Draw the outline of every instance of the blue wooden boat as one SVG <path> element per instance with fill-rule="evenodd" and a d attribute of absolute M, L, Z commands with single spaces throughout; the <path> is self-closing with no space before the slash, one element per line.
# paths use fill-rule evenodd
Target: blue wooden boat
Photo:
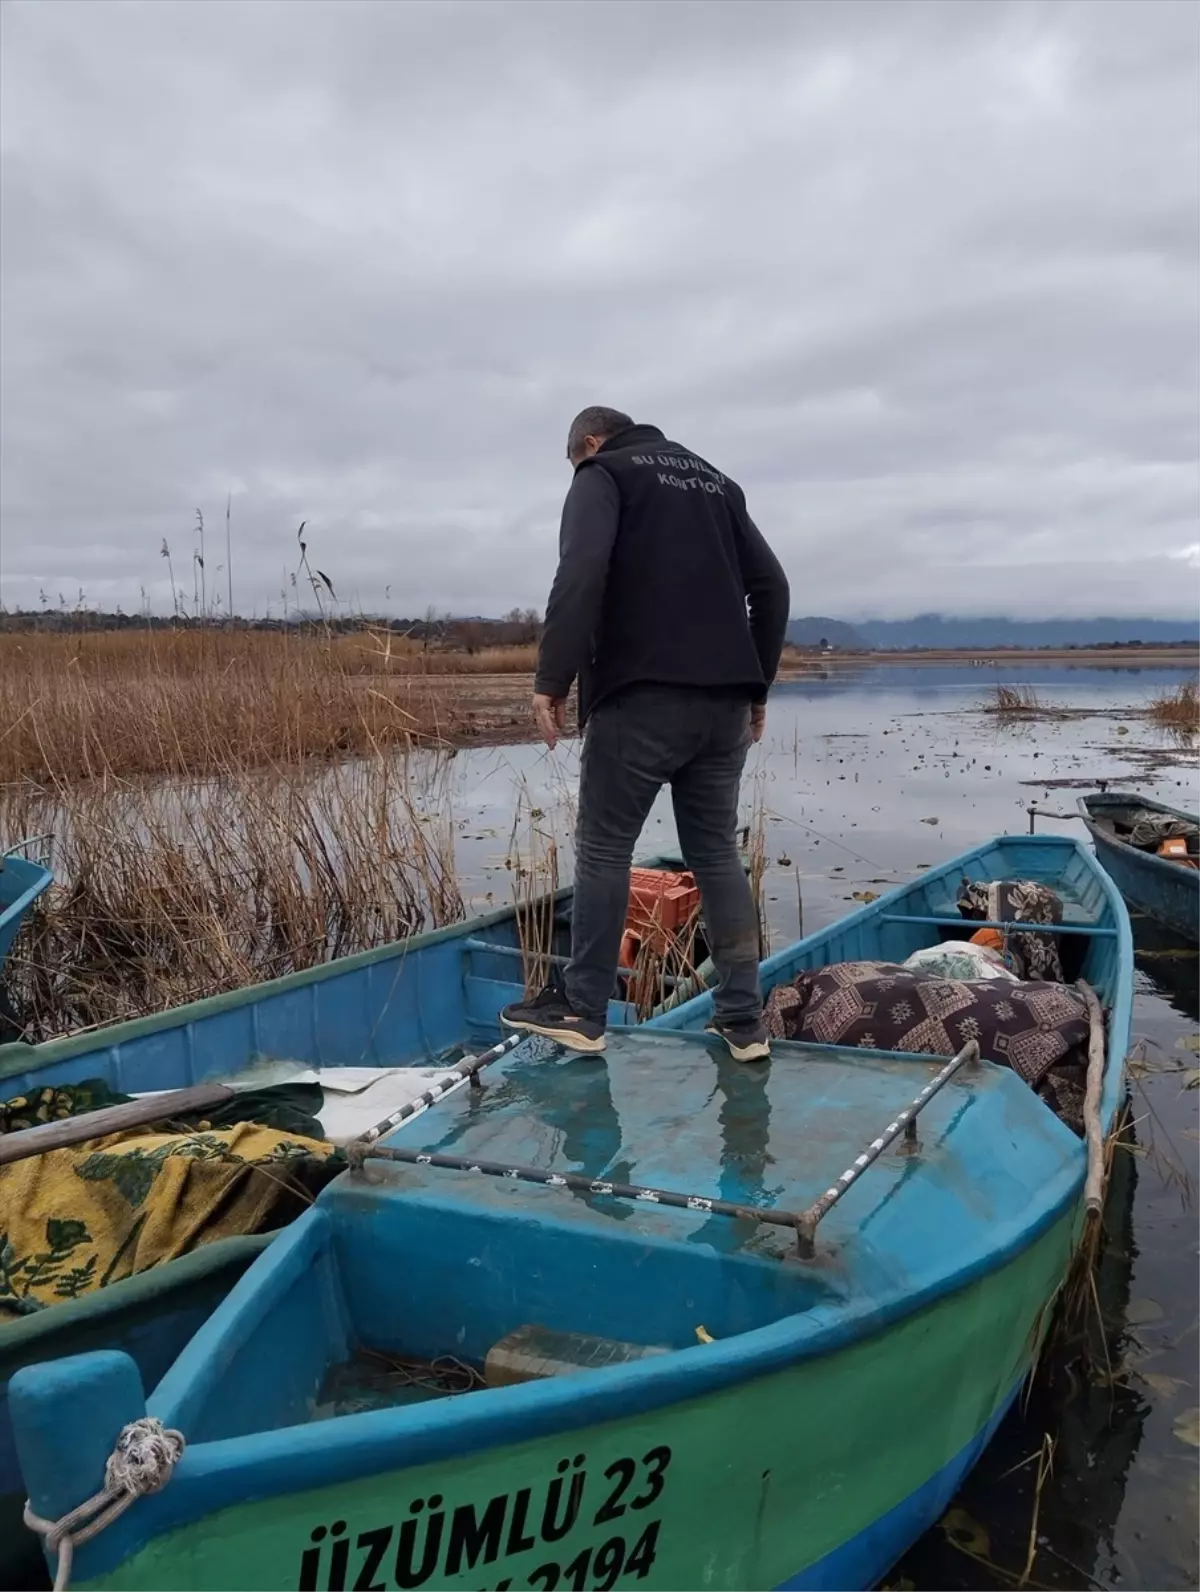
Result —
<path fill-rule="evenodd" d="M 11 1384 L 15 1433 L 33 1511 L 49 1522 L 97 1492 L 117 1433 L 142 1443 L 147 1415 L 187 1441 L 159 1437 L 151 1475 L 161 1484 L 75 1551 L 72 1585 L 102 1588 L 366 1588 L 869 1588 L 943 1509 L 1029 1375 L 1085 1226 L 1086 1147 L 1011 1070 L 978 1060 L 971 1042 L 955 1058 L 779 1043 L 768 1065 L 739 1068 L 703 1029 L 711 1008 L 704 996 L 612 1038 L 604 1059 L 565 1055 L 544 1040 L 514 1036 L 481 1059 L 482 1089 L 463 1088 L 369 1147 L 249 1269 L 147 1396 L 131 1357 L 93 1354 L 27 1368 Z M 1054 835 L 993 840 L 768 960 L 767 983 L 846 959 L 900 960 L 963 930 L 955 905 L 960 882 L 1021 878 L 1049 882 L 1064 902 L 1063 961 L 1095 989 L 1108 1017 L 1097 1077 L 1101 1127 L 1111 1126 L 1122 1096 L 1132 997 L 1132 939 L 1121 896 L 1085 846 Z"/>
<path fill-rule="evenodd" d="M 52 874 L 48 864 L 22 854 L 31 847 L 23 842 L 0 853 L 0 976 L 16 935 L 26 915 L 34 903 L 52 882 Z"/>
<path fill-rule="evenodd" d="M 126 1095 L 177 1088 L 254 1069 L 261 1071 L 275 1059 L 310 1068 L 423 1066 L 486 1046 L 499 1036 L 497 1012 L 524 991 L 524 939 L 562 963 L 569 948 L 572 893 L 569 888 L 523 909 L 527 924 L 510 908 L 275 980 L 111 1027 L 36 1045 L 0 1043 L 0 1101 L 37 1088 L 97 1079 Z M 0 1327 L 0 1585 L 29 1585 L 42 1568 L 37 1542 L 19 1524 L 23 1498 L 8 1411 L 8 1383 L 19 1367 L 91 1349 L 120 1349 L 134 1357 L 147 1386 L 154 1385 L 199 1325 L 276 1234 L 221 1239 L 177 1260 Z M 11 856 L 0 871 L 0 890 L 9 882 L 12 902 L 0 922 L 25 911 L 50 877 L 32 863 Z M 610 1014 L 616 1023 L 634 1021 L 626 1005 L 614 1001 Z M 678 868 L 678 858 L 650 858 L 643 868 Z"/>
<path fill-rule="evenodd" d="M 1200 875 L 1196 865 L 1200 818 L 1142 795 L 1111 793 L 1088 794 L 1079 799 L 1079 808 L 1095 846 L 1097 855 L 1128 904 L 1192 942 L 1200 941 Z M 1142 846 L 1134 843 L 1138 821 L 1150 814 L 1190 826 L 1189 861 L 1177 861 L 1156 855 L 1154 846 Z"/>

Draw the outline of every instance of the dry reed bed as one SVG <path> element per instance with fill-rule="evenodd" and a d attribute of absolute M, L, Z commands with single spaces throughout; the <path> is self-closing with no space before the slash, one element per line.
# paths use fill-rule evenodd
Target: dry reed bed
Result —
<path fill-rule="evenodd" d="M 461 918 L 464 908 L 455 872 L 449 762 L 439 751 L 414 751 L 417 743 L 441 744 L 512 721 L 508 716 L 526 685 L 511 672 L 532 667 L 530 648 L 458 656 L 460 673 L 510 675 L 509 684 L 481 682 L 461 699 L 455 677 L 438 676 L 447 658 L 395 637 L 212 630 L 0 635 L 0 849 L 26 835 L 55 833 L 55 882 L 12 950 L 7 990 L 22 1035 L 31 1042 L 142 1015 L 298 970 Z M 536 915 L 536 898 L 557 880 L 557 845 L 527 799 L 520 797 L 538 834 L 510 841 L 516 906 Z M 686 947 L 668 969 L 643 969 L 647 989 L 664 970 L 681 975 L 691 967 Z M 533 944 L 528 976 L 544 971 Z M 0 1007 L 0 1039 L 13 1034 Z"/>
<path fill-rule="evenodd" d="M 1029 685 L 1012 686 L 1004 684 L 997 684 L 994 691 L 994 698 L 988 705 L 987 710 L 995 713 L 1016 715 L 1025 714 L 1039 714 L 1044 711 L 1043 706 L 1034 687 Z"/>
<path fill-rule="evenodd" d="M 403 675 L 532 672 L 536 661 L 536 646 L 483 647 L 471 653 L 427 645 L 403 634 L 368 628 L 351 632 L 327 632 L 318 624 L 268 630 L 232 629 L 217 624 L 174 629 L 129 627 L 114 631 L 0 631 L 0 660 L 19 668 L 22 659 L 69 666 L 100 677 L 143 672 L 188 674 L 242 664 L 262 667 L 264 662 L 314 654 L 317 666 L 329 672 Z"/>
<path fill-rule="evenodd" d="M 44 794 L 25 786 L 0 791 L 0 838 L 54 830 L 56 883 L 19 937 L 8 964 L 8 995 L 26 1039 L 33 1041 L 145 1014 L 285 974 L 458 919 L 464 911 L 455 873 L 446 758 L 378 755 L 314 768 L 276 765 L 257 774 L 231 767 L 220 778 L 125 783 L 106 778 Z"/>
<path fill-rule="evenodd" d="M 1166 692 L 1151 701 L 1149 708 L 1150 716 L 1154 722 L 1164 728 L 1190 736 L 1195 736 L 1200 730 L 1200 690 L 1196 678 L 1192 677 L 1178 685 L 1174 690 Z"/>
<path fill-rule="evenodd" d="M 456 655 L 423 654 L 415 644 L 386 634 L 338 636 L 212 630 L 0 635 L 0 786 L 27 778 L 43 785 L 159 773 L 178 776 L 216 774 L 294 760 L 370 753 L 412 741 L 452 741 L 486 728 L 443 676 L 513 672 L 533 666 L 529 648 Z"/>
<path fill-rule="evenodd" d="M 0 636 L 0 848 L 30 834 L 54 831 L 56 884 L 14 947 L 6 984 L 26 1037 L 34 1040 L 143 1014 L 349 954 L 460 916 L 444 758 L 410 755 L 414 742 L 452 739 L 460 724 L 454 696 L 418 674 L 405 674 L 385 644 L 371 672 L 361 636 L 198 631 Z"/>

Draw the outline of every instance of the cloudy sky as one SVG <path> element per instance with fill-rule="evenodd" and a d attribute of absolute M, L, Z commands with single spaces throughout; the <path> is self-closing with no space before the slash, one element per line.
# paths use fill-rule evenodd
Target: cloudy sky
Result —
<path fill-rule="evenodd" d="M 0 601 L 25 607 L 47 597 L 170 609 L 164 537 L 190 597 L 195 509 L 207 517 L 209 579 L 223 591 L 225 497 L 232 492 L 234 606 L 278 611 L 301 519 L 341 598 L 370 610 L 490 612 L 543 603 L 553 566 L 568 420 L 586 402 L 609 402 L 657 424 L 737 478 L 792 576 L 794 611 L 854 618 L 926 611 L 1178 615 L 1196 612 L 1200 198 L 1197 72 L 1200 12 L 1192 3 L 758 0 L 209 1 L 7 0 L 3 7 Z"/>

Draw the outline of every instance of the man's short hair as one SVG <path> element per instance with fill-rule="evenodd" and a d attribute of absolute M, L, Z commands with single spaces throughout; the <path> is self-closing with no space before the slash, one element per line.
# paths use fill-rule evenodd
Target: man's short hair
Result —
<path fill-rule="evenodd" d="M 567 448 L 568 458 L 572 460 L 582 451 L 585 440 L 590 435 L 606 440 L 634 424 L 632 418 L 623 412 L 604 406 L 589 406 L 581 411 L 572 422 L 568 433 Z"/>

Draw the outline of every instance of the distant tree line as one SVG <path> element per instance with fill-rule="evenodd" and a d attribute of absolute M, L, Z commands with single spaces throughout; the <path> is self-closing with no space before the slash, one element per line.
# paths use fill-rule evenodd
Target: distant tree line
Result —
<path fill-rule="evenodd" d="M 276 632 L 310 628 L 334 635 L 383 631 L 412 638 L 428 649 L 463 651 L 471 654 L 489 648 L 536 644 L 541 634 L 541 617 L 536 610 L 513 610 L 501 618 L 444 616 L 430 609 L 422 618 L 310 613 L 293 610 L 284 617 L 191 617 L 187 615 L 128 614 L 119 609 L 110 612 L 79 606 L 72 608 L 60 607 L 35 610 L 0 609 L 0 632 L 70 633 L 127 630 L 171 631 L 208 630 Z"/>

